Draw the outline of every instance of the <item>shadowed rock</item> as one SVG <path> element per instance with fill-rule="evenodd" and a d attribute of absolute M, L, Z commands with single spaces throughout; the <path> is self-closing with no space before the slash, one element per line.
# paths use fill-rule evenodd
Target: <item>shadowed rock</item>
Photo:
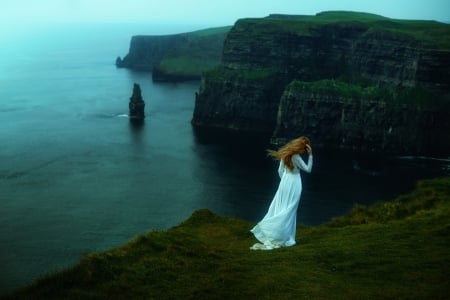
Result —
<path fill-rule="evenodd" d="M 192 121 L 193 126 L 225 129 L 271 136 L 274 143 L 281 144 L 300 135 L 313 136 L 314 146 L 404 155 L 444 156 L 450 154 L 450 140 L 447 135 L 450 130 L 450 38 L 450 25 L 431 21 L 402 21 L 364 13 L 346 12 L 326 12 L 313 16 L 287 16 L 273 15 L 267 18 L 239 19 L 227 34 L 223 48 L 221 64 L 215 69 L 204 73 L 196 98 Z M 418 34 L 422 29 L 426 34 Z"/>
<path fill-rule="evenodd" d="M 130 97 L 129 108 L 129 114 L 130 122 L 134 123 L 135 124 L 142 124 L 145 118 L 145 103 L 142 98 L 140 86 L 138 84 L 134 83 L 132 96 Z"/>

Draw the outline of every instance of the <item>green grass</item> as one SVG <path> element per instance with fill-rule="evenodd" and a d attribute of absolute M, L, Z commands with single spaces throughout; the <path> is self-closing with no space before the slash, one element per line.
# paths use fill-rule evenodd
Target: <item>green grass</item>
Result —
<path fill-rule="evenodd" d="M 240 77 L 247 80 L 255 80 L 264 79 L 274 75 L 274 71 L 270 68 L 255 68 L 251 69 L 244 69 L 240 70 L 239 74 L 239 78 Z"/>
<path fill-rule="evenodd" d="M 378 87 L 365 83 L 352 83 L 339 80 L 326 79 L 311 82 L 307 82 L 295 80 L 290 84 L 290 89 L 311 93 L 321 93 L 337 97 L 343 97 L 349 100 L 356 99 L 360 99 L 364 101 L 382 101 L 389 104 L 402 104 L 415 105 L 425 107 L 437 108 L 448 111 L 450 107 L 450 96 L 441 94 L 435 95 L 430 91 L 419 87 L 409 88 L 386 89 Z"/>
<path fill-rule="evenodd" d="M 398 38 L 415 40 L 421 43 L 423 47 L 429 48 L 450 49 L 450 24 L 442 23 L 436 21 L 420 20 L 410 20 L 394 19 L 388 18 L 378 15 L 360 12 L 342 11 L 329 11 L 313 15 L 292 16 L 291 18 L 276 17 L 260 19 L 253 18 L 243 19 L 237 22 L 252 24 L 252 26 L 244 26 L 248 29 L 254 30 L 256 32 L 261 31 L 266 32 L 289 31 L 304 35 L 314 35 L 317 29 L 324 25 L 333 24 L 339 24 L 343 26 L 351 25 L 367 29 L 369 33 L 383 32 L 394 36 Z"/>
<path fill-rule="evenodd" d="M 433 21 L 392 19 L 377 15 L 357 12 L 331 11 L 308 16 L 291 16 L 287 18 L 274 16 L 267 18 L 253 18 L 237 20 L 238 26 L 228 26 L 206 29 L 183 34 L 186 39 L 183 43 L 168 52 L 157 67 L 163 73 L 174 75 L 194 75 L 199 76 L 220 64 L 224 40 L 230 30 L 234 32 L 245 31 L 248 36 L 255 36 L 281 34 L 287 32 L 292 32 L 303 35 L 317 35 L 317 31 L 324 26 L 334 24 L 338 26 L 356 26 L 366 30 L 366 34 L 377 36 L 378 34 L 389 35 L 407 42 L 419 43 L 421 47 L 443 49 L 449 50 L 450 46 L 450 25 Z M 262 69 L 242 75 L 252 77 L 266 75 Z"/>
<path fill-rule="evenodd" d="M 50 275 L 2 299 L 359 299 L 448 299 L 450 290 L 450 177 L 431 180 L 421 181 L 412 193 L 400 197 L 391 202 L 384 202 L 368 207 L 356 206 L 349 215 L 337 218 L 325 225 L 314 227 L 298 227 L 297 246 L 269 251 L 254 252 L 248 249 L 255 241 L 248 230 L 254 225 L 239 219 L 220 217 L 207 210 L 196 211 L 191 217 L 180 225 L 166 231 L 153 231 L 139 236 L 123 246 L 106 252 L 86 254 L 79 264 L 70 269 Z"/>
<path fill-rule="evenodd" d="M 167 52 L 164 57 L 157 66 L 160 72 L 171 75 L 177 75 L 200 76 L 205 72 L 214 68 L 220 63 L 224 39 L 232 26 L 226 26 L 224 27 L 210 28 L 183 34 L 184 38 L 183 43 Z"/>
<path fill-rule="evenodd" d="M 185 55 L 181 55 L 168 58 L 165 58 L 160 62 L 159 67 L 162 70 L 167 74 L 189 75 L 195 74 L 200 75 L 204 72 L 210 70 L 214 68 L 218 65 L 218 60 L 207 58 L 197 57 Z"/>
<path fill-rule="evenodd" d="M 380 202 L 370 206 L 356 205 L 348 215 L 336 218 L 329 222 L 327 226 L 337 226 L 356 225 L 374 223 L 386 223 L 392 221 L 404 220 L 404 218 L 421 216 L 432 213 L 435 217 L 439 217 L 450 214 L 450 207 L 447 201 L 450 200 L 450 178 L 441 178 L 433 180 L 422 181 L 417 184 L 417 188 L 409 194 L 402 195 L 392 201 L 386 202 Z M 439 206 L 442 209 L 434 209 Z"/>

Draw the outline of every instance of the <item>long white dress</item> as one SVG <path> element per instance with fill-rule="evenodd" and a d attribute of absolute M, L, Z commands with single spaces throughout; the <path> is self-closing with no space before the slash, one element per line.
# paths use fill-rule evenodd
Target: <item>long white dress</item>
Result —
<path fill-rule="evenodd" d="M 307 165 L 298 154 L 292 155 L 292 161 L 295 168 L 291 171 L 281 160 L 279 165 L 278 172 L 280 179 L 279 185 L 275 195 L 265 216 L 251 231 L 259 242 L 250 248 L 256 250 L 270 250 L 276 248 L 295 245 L 296 225 L 297 210 L 300 200 L 302 189 L 302 184 L 300 170 L 311 172 L 313 160 L 312 155 L 309 155 Z"/>

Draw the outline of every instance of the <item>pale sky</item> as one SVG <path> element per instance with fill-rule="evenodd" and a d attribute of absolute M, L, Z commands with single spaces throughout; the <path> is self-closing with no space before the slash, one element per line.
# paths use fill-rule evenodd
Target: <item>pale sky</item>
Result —
<path fill-rule="evenodd" d="M 346 10 L 370 12 L 392 18 L 436 20 L 450 22 L 450 0 L 225 0 L 85 0 L 0 0 L 0 26 L 8 26 L 12 30 L 15 25 L 20 26 L 32 24 L 45 24 L 59 22 L 130 22 L 193 24 L 212 26 L 232 25 L 238 19 L 248 17 L 263 17 L 271 13 L 300 14 L 315 14 L 322 11 L 331 10 Z"/>

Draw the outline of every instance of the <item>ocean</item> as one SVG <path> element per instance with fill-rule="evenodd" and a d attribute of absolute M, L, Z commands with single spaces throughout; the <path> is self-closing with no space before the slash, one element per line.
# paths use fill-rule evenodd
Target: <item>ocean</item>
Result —
<path fill-rule="evenodd" d="M 93 24 L 36 28 L 20 35 L 3 37 L 0 60 L 0 293 L 28 284 L 40 276 L 71 266 L 85 253 L 105 250 L 125 243 L 137 235 L 153 230 L 165 230 L 185 220 L 197 209 L 206 208 L 222 216 L 232 216 L 255 222 L 262 218 L 271 200 L 278 184 L 277 163 L 266 157 L 265 150 L 271 146 L 264 137 L 260 137 L 195 129 L 190 124 L 199 82 L 175 83 L 152 83 L 151 73 L 117 69 L 114 64 L 116 57 L 127 53 L 131 36 L 137 34 L 167 34 L 205 28 L 156 26 L 149 24 Z M 355 203 L 369 204 L 379 200 L 389 200 L 412 189 L 416 180 L 450 174 L 448 158 L 435 159 L 406 157 L 356 156 L 343 152 L 328 152 L 318 149 L 314 154 L 313 173 L 303 175 L 304 188 L 298 214 L 298 224 L 317 225 L 347 212 Z M 146 120 L 141 128 L 132 127 L 127 117 L 129 100 L 134 83 L 140 84 L 146 107 Z"/>

